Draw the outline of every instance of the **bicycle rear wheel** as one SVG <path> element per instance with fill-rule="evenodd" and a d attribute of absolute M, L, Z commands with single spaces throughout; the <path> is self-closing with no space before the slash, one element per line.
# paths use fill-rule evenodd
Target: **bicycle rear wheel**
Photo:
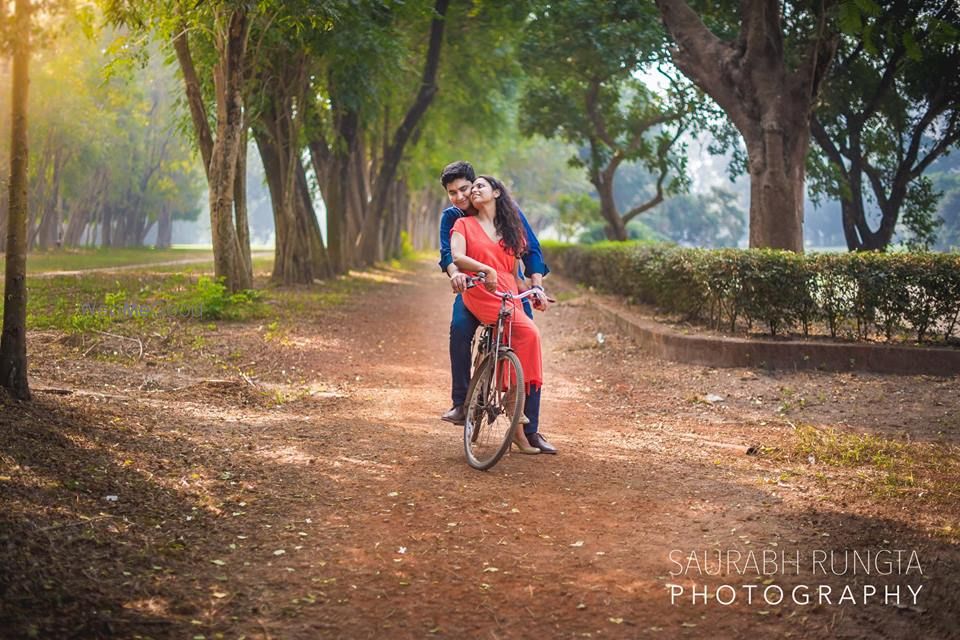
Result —
<path fill-rule="evenodd" d="M 516 354 L 511 351 L 502 351 L 497 354 L 495 367 L 492 353 L 485 357 L 471 379 L 465 404 L 464 448 L 468 464 L 477 470 L 487 470 L 496 464 L 510 446 L 513 434 L 520 422 L 524 407 L 524 385 L 522 367 Z"/>

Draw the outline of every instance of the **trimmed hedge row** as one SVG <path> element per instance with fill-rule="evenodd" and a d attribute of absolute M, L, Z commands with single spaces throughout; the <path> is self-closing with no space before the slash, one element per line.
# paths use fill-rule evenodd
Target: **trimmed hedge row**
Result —
<path fill-rule="evenodd" d="M 778 250 L 692 249 L 657 243 L 603 243 L 583 246 L 544 242 L 544 250 L 551 267 L 570 278 L 606 292 L 622 295 L 632 301 L 646 303 L 689 320 L 705 322 L 714 328 L 735 331 L 739 324 L 763 326 L 773 335 L 799 331 L 808 336 L 813 325 L 823 326 L 830 335 L 865 340 L 875 336 L 890 339 L 907 333 L 921 343 L 934 337 L 948 342 L 955 333 L 960 313 L 960 254 L 912 253 L 875 253 L 799 254 Z"/>

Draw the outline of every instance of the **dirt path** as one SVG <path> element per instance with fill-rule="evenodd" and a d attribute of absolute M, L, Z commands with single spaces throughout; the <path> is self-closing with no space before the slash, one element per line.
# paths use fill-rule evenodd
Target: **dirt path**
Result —
<path fill-rule="evenodd" d="M 34 541 L 21 564 L 34 567 L 32 584 L 8 586 L 4 600 L 18 605 L 35 598 L 35 628 L 61 637 L 348 638 L 732 638 L 736 637 L 857 638 L 957 637 L 958 550 L 954 541 L 930 533 L 958 520 L 955 512 L 917 517 L 905 508 L 912 496 L 885 505 L 815 463 L 809 473 L 784 473 L 785 463 L 744 455 L 749 444 L 778 444 L 798 421 L 944 437 L 956 442 L 955 406 L 930 409 L 940 418 L 911 413 L 911 405 L 958 392 L 958 381 L 914 379 L 918 393 L 876 412 L 857 413 L 848 400 L 852 389 L 889 399 L 886 389 L 903 383 L 891 378 L 712 370 L 651 360 L 609 330 L 590 308 L 574 297 L 537 318 L 545 339 L 545 386 L 542 430 L 560 450 L 559 456 L 509 455 L 489 473 L 473 472 L 463 460 L 459 430 L 436 419 L 450 404 L 446 332 L 452 299 L 441 275 L 422 264 L 413 272 L 394 271 L 362 297 L 322 317 L 303 317 L 278 340 L 261 341 L 262 327 L 219 330 L 222 345 L 243 345 L 251 360 L 274 358 L 262 381 L 278 389 L 299 385 L 312 391 L 282 403 L 265 402 L 246 384 L 197 382 L 212 375 L 203 369 L 102 366 L 111 383 L 93 384 L 90 369 L 45 361 L 38 366 L 36 385 L 87 391 L 42 399 L 21 421 L 31 421 L 30 442 L 18 449 L 16 473 L 0 468 L 0 491 L 26 467 L 61 488 L 87 468 L 80 497 L 64 511 L 48 508 L 23 531 Z M 864 556 L 883 550 L 907 550 L 899 567 L 880 575 L 854 570 L 852 551 Z M 814 554 L 833 551 L 835 575 L 811 575 Z M 29 565 L 30 556 L 51 553 L 44 540 L 64 550 L 57 567 Z M 38 450 L 52 447 L 69 453 L 78 462 L 57 466 Z M 784 389 L 811 400 L 799 409 L 783 411 Z M 787 591 L 783 604 L 765 603 L 761 590 L 773 586 Z M 50 583 L 78 584 L 88 591 L 65 598 Z M 884 587 L 900 587 L 900 606 L 882 604 Z M 18 511 L 28 512 L 28 494 L 6 489 Z M 717 553 L 735 562 L 726 575 L 699 575 L 717 572 Z M 18 531 L 0 537 L 8 563 Z M 816 604 L 818 584 L 831 587 L 830 603 Z M 850 585 L 857 603 L 837 604 L 843 586 Z M 790 603 L 794 587 L 813 600 L 807 605 Z M 691 597 L 693 586 L 710 588 L 709 602 Z M 864 604 L 863 584 L 876 585 L 879 594 Z M 24 629 L 15 607 L 0 616 Z M 776 560 L 776 565 L 747 565 L 748 558 Z M 671 583 L 685 592 L 671 605 Z M 923 571 L 906 566 L 913 550 Z M 725 397 L 721 403 L 702 401 L 711 392 Z M 915 605 L 907 586 L 921 590 Z M 748 584 L 758 585 L 748 605 Z"/>

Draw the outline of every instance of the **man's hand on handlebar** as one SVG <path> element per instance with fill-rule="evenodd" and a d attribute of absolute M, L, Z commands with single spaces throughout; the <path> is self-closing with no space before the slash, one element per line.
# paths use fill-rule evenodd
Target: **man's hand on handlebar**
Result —
<path fill-rule="evenodd" d="M 531 303 L 534 309 L 544 312 L 548 310 L 551 304 L 555 302 L 555 299 L 548 297 L 542 287 L 534 286 L 533 288 L 535 292 Z"/>
<path fill-rule="evenodd" d="M 492 270 L 488 272 L 479 272 L 478 277 L 486 290 L 492 293 L 496 293 L 498 284 L 496 271 Z"/>
<path fill-rule="evenodd" d="M 463 273 L 458 271 L 450 277 L 450 282 L 453 293 L 458 294 L 463 293 L 468 288 L 469 276 Z"/>

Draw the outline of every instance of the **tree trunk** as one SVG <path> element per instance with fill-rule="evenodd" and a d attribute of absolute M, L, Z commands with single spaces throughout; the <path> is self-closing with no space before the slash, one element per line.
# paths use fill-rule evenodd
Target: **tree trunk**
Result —
<path fill-rule="evenodd" d="M 15 0 L 15 27 L 13 31 L 13 72 L 11 96 L 12 105 L 9 198 L 9 211 L 5 276 L 3 326 L 0 338 L 0 384 L 17 399 L 30 400 L 27 372 L 27 347 L 26 332 L 27 298 L 26 275 L 28 203 L 27 196 L 28 163 L 27 116 L 28 77 L 30 49 L 29 36 L 30 29 L 29 0 Z"/>
<path fill-rule="evenodd" d="M 252 262 L 250 242 L 249 219 L 247 206 L 246 181 L 248 142 L 248 128 L 244 122 L 241 134 L 240 148 L 237 157 L 237 162 L 234 191 L 234 214 L 238 240 L 240 245 L 244 271 L 249 272 L 252 281 Z"/>
<path fill-rule="evenodd" d="M 95 218 L 96 209 L 100 206 L 101 199 L 106 185 L 106 170 L 102 167 L 97 167 L 92 180 L 90 180 L 84 193 L 81 197 L 75 200 L 69 208 L 67 229 L 64 234 L 63 244 L 70 247 L 77 246 L 81 243 L 85 231 L 88 226 Z"/>
<path fill-rule="evenodd" d="M 70 214 L 63 240 L 63 246 L 68 247 L 77 246 L 80 242 L 84 232 L 89 223 L 90 208 L 87 204 L 87 198 L 85 198 L 76 206 L 74 206 Z"/>
<path fill-rule="evenodd" d="M 429 187 L 420 190 L 413 195 L 411 205 L 411 219 L 409 231 L 411 235 L 411 242 L 416 250 L 421 251 L 439 248 L 438 224 L 439 214 L 444 207 L 445 201 L 437 195 L 436 189 Z"/>
<path fill-rule="evenodd" d="M 61 195 L 60 190 L 63 166 L 66 156 L 61 146 L 54 152 L 51 182 L 49 194 L 43 205 L 42 215 L 37 232 L 37 243 L 41 249 L 46 250 L 57 246 L 61 220 Z"/>
<path fill-rule="evenodd" d="M 811 112 L 837 45 L 838 36 L 825 28 L 825 14 L 818 15 L 819 23 L 794 68 L 789 67 L 786 60 L 782 18 L 778 0 L 746 0 L 740 4 L 741 26 L 736 41 L 723 41 L 713 34 L 683 0 L 656 0 L 666 27 L 677 45 L 671 56 L 677 67 L 717 102 L 743 137 L 747 147 L 751 182 L 750 227 L 750 246 L 802 251 L 804 168 L 809 141 Z"/>
<path fill-rule="evenodd" d="M 102 218 L 100 222 L 101 230 L 101 239 L 100 246 L 103 248 L 108 248 L 113 246 L 112 239 L 112 231 L 114 204 L 109 202 L 104 206 Z"/>
<path fill-rule="evenodd" d="M 283 166 L 288 157 L 268 134 L 259 127 L 255 131 L 254 136 L 259 150 L 270 195 L 275 225 L 275 253 L 274 266 L 271 281 L 280 284 L 308 284 L 313 282 L 312 259 L 310 252 L 310 245 L 305 234 L 298 233 L 296 213 L 290 208 L 295 199 L 287 195 L 288 182 L 286 178 L 289 168 Z"/>
<path fill-rule="evenodd" d="M 217 134 L 211 153 L 209 172 L 209 199 L 214 258 L 215 276 L 223 279 L 229 291 L 236 291 L 252 287 L 252 275 L 246 268 L 234 220 L 234 194 L 237 164 L 237 155 L 240 151 L 243 124 L 242 67 L 249 24 L 247 10 L 241 7 L 231 10 L 226 34 L 217 34 L 218 59 L 214 70 L 217 110 Z"/>
<path fill-rule="evenodd" d="M 47 194 L 50 181 L 48 177 L 50 160 L 52 153 L 53 140 L 55 129 L 50 129 L 47 134 L 37 156 L 36 171 L 35 175 L 31 178 L 28 172 L 28 237 L 27 242 L 28 252 L 36 247 L 40 227 L 42 223 L 43 215 L 46 210 Z"/>
<path fill-rule="evenodd" d="M 805 187 L 805 166 L 809 135 L 809 121 L 805 115 L 772 113 L 767 118 L 772 124 L 764 131 L 760 131 L 760 123 L 744 136 L 748 152 L 751 193 L 749 217 L 749 247 L 765 247 L 791 250 L 797 252 L 803 252 L 803 202 Z"/>
<path fill-rule="evenodd" d="M 156 241 L 154 245 L 156 249 L 169 249 L 172 243 L 172 216 L 168 206 L 164 204 L 158 216 L 158 228 Z"/>
<path fill-rule="evenodd" d="M 438 89 L 436 81 L 445 26 L 445 18 L 450 0 L 436 0 L 434 8 L 434 17 L 431 23 L 428 47 L 423 69 L 423 74 L 418 92 L 400 125 L 394 133 L 390 146 L 385 149 L 381 164 L 377 171 L 370 204 L 366 209 L 360 236 L 360 259 L 363 264 L 370 264 L 384 257 L 381 233 L 390 187 L 394 180 L 406 145 L 423 116 L 429 107 Z"/>
<path fill-rule="evenodd" d="M 599 172 L 591 172 L 591 182 L 597 190 L 600 200 L 600 211 L 606 223 L 605 232 L 608 239 L 616 241 L 625 241 L 628 237 L 625 225 L 618 212 L 614 197 L 612 180 L 608 180 Z"/>
<path fill-rule="evenodd" d="M 359 132 L 359 115 L 355 110 L 346 109 L 334 114 L 334 127 L 340 143 L 331 150 L 323 140 L 315 139 L 310 142 L 311 157 L 320 185 L 321 191 L 327 211 L 327 250 L 330 271 L 335 274 L 343 274 L 356 264 L 356 239 L 358 235 L 366 202 L 362 173 L 364 161 Z"/>
<path fill-rule="evenodd" d="M 323 241 L 323 237 L 313 203 L 313 198 L 310 191 L 305 169 L 298 152 L 294 165 L 297 181 L 297 192 L 299 196 L 298 215 L 303 221 L 310 244 L 310 251 L 312 259 L 314 278 L 325 278 L 332 275 L 327 251 Z"/>
<path fill-rule="evenodd" d="M 267 72 L 259 79 L 264 92 L 269 98 L 260 110 L 255 137 L 261 156 L 271 196 L 276 230 L 274 271 L 270 280 L 280 284 L 311 284 L 315 278 L 328 276 L 326 253 L 313 206 L 305 171 L 301 160 L 300 129 L 302 116 L 295 116 L 295 112 L 302 112 L 307 91 L 306 58 L 301 54 L 292 54 L 281 68 Z"/>
<path fill-rule="evenodd" d="M 245 172 L 245 158 L 242 162 L 238 157 L 246 152 L 242 93 L 243 63 L 249 26 L 247 9 L 238 8 L 231 12 L 226 35 L 217 34 L 218 61 L 213 70 L 217 109 L 217 133 L 215 142 L 208 122 L 201 84 L 194 65 L 185 25 L 175 36 L 173 44 L 184 81 L 187 100 L 209 187 L 211 227 L 214 249 L 215 275 L 224 279 L 230 291 L 252 287 L 252 266 L 250 254 L 245 192 L 245 177 L 240 178 L 241 185 L 237 185 L 241 162 Z M 237 192 L 242 189 L 242 201 L 238 203 Z"/>

